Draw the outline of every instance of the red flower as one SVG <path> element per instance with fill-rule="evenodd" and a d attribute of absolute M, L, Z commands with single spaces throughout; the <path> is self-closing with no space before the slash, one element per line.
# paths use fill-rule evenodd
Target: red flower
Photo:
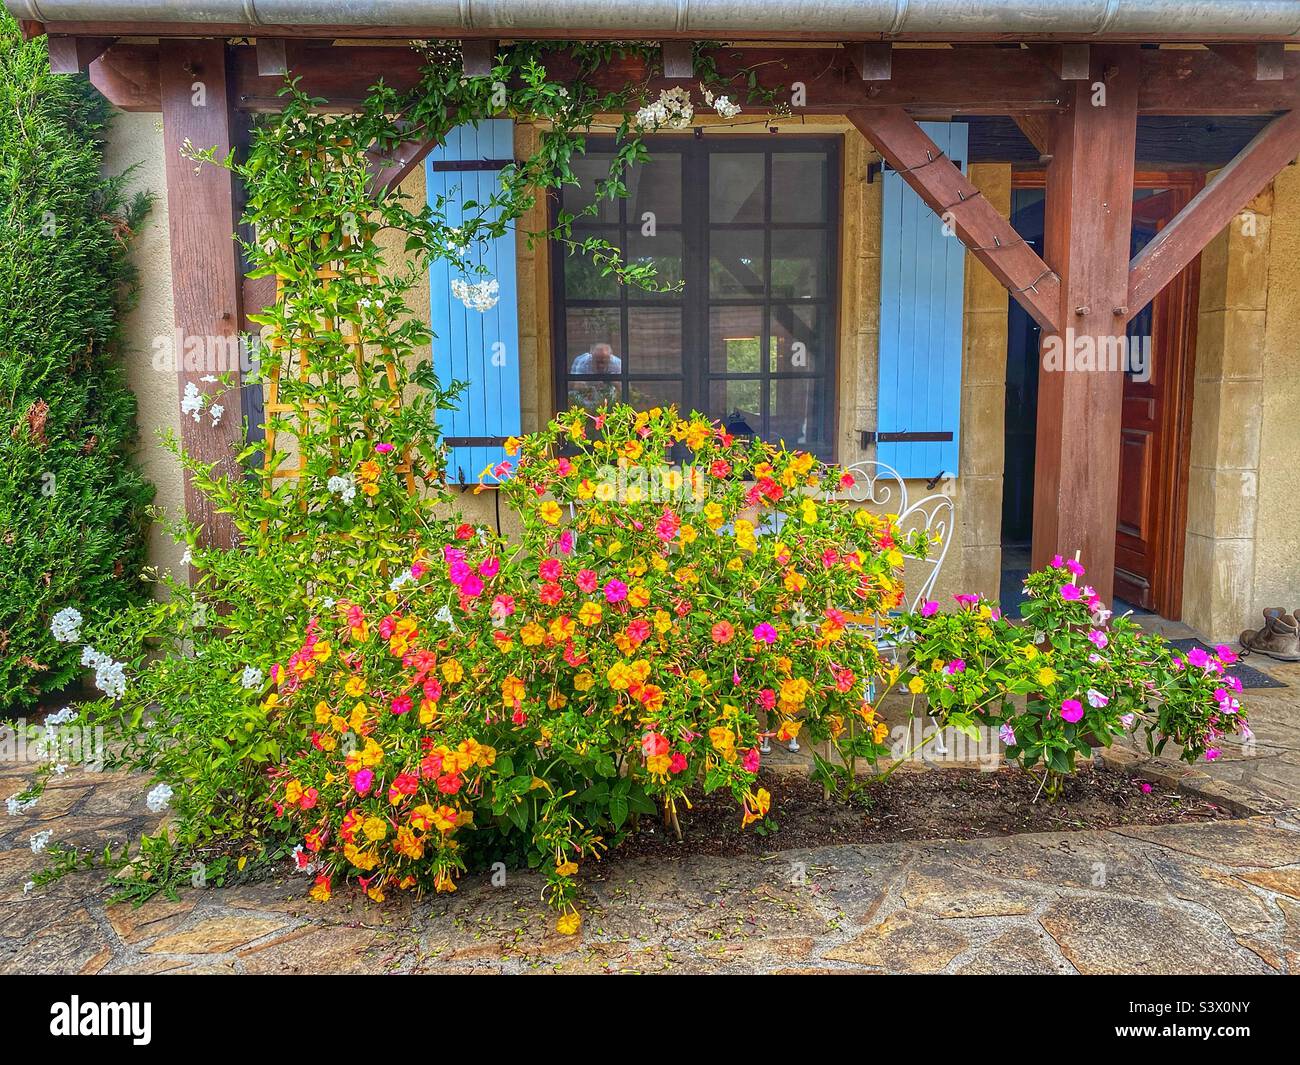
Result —
<path fill-rule="evenodd" d="M 728 643 L 733 639 L 735 631 L 732 624 L 724 620 L 714 624 L 711 630 L 711 635 L 714 642 L 720 645 L 724 645 Z"/>
<path fill-rule="evenodd" d="M 456 774 L 445 774 L 437 778 L 437 786 L 439 791 L 445 794 L 455 794 L 460 788 L 462 784 L 461 778 Z"/>
<path fill-rule="evenodd" d="M 539 597 L 543 603 L 549 606 L 554 606 L 563 600 L 565 594 L 561 586 L 557 583 L 548 583 L 544 583 L 539 593 Z"/>

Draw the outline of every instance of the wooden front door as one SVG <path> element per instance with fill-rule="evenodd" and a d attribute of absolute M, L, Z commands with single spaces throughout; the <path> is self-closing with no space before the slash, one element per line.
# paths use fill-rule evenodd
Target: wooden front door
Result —
<path fill-rule="evenodd" d="M 1131 321 L 1128 337 L 1129 365 L 1124 384 L 1116 546 L 1115 598 L 1173 620 L 1180 618 L 1186 513 L 1188 452 L 1199 262 L 1195 261 Z M 1140 250 L 1195 194 L 1202 182 L 1198 174 L 1146 175 L 1141 176 L 1133 213 L 1133 254 Z"/>

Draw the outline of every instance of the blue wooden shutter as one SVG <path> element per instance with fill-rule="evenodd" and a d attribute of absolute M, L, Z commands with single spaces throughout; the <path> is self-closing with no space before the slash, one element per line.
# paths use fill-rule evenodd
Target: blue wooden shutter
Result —
<path fill-rule="evenodd" d="M 883 173 L 881 296 L 879 356 L 878 432 L 952 432 L 951 442 L 879 442 L 876 457 L 906 477 L 956 476 L 958 465 L 965 249 L 955 235 L 945 236 L 941 221 L 892 169 Z M 920 123 L 930 139 L 965 171 L 967 156 L 967 127 L 964 123 Z"/>
<path fill-rule="evenodd" d="M 515 233 L 513 227 L 497 240 L 470 250 L 470 256 L 489 271 L 486 275 L 472 274 L 463 278 L 470 284 L 494 278 L 500 287 L 498 303 L 485 313 L 467 307 L 452 294 L 451 282 L 462 275 L 443 259 L 433 262 L 430 272 L 431 326 L 434 333 L 433 358 L 435 373 L 445 386 L 454 381 L 469 382 L 458 398 L 456 410 L 439 412 L 438 423 L 445 437 L 505 438 L 520 433 L 520 351 L 518 322 Z M 500 168 L 514 157 L 513 122 L 500 118 L 456 127 L 426 160 L 427 196 L 433 206 L 444 196 L 447 224 L 457 226 L 463 219 L 462 205 L 467 202 L 484 203 L 499 189 Z M 452 446 L 446 479 L 453 483 L 476 483 L 483 468 L 501 462 L 506 455 L 501 445 Z M 445 164 L 495 162 L 493 168 L 453 169 Z"/>

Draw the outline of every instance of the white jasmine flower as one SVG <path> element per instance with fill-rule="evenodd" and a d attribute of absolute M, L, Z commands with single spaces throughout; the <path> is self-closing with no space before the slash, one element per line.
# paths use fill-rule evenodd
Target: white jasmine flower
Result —
<path fill-rule="evenodd" d="M 6 800 L 6 807 L 8 816 L 17 816 L 35 807 L 39 798 L 34 796 L 25 800 L 20 799 L 17 797 L 11 797 Z"/>
<path fill-rule="evenodd" d="M 332 597 L 326 597 L 322 602 L 323 606 L 328 610 L 333 610 L 336 605 L 336 600 Z"/>
<path fill-rule="evenodd" d="M 53 766 L 53 773 L 60 776 L 64 775 L 67 769 L 67 765 L 63 763 L 60 763 Z"/>
<path fill-rule="evenodd" d="M 733 118 L 741 112 L 740 106 L 732 101 L 726 96 L 718 96 L 715 101 L 711 101 L 712 105 L 719 116 L 725 119 Z"/>
<path fill-rule="evenodd" d="M 30 837 L 30 846 L 32 853 L 39 854 L 45 851 L 53 835 L 52 830 L 45 830 Z"/>
<path fill-rule="evenodd" d="M 224 413 L 225 407 L 221 404 L 214 404 L 209 408 L 209 412 L 211 419 L 211 423 L 214 427 L 219 424 Z"/>
<path fill-rule="evenodd" d="M 411 572 L 407 569 L 394 578 L 389 585 L 390 591 L 398 591 L 402 586 L 415 580 Z"/>
<path fill-rule="evenodd" d="M 456 629 L 450 608 L 449 606 L 445 605 L 435 613 L 435 620 L 439 622 L 447 625 L 455 631 Z"/>
<path fill-rule="evenodd" d="M 92 647 L 88 646 L 83 649 L 81 661 L 83 665 L 95 669 L 95 685 L 112 699 L 117 700 L 125 693 L 126 681 L 123 663 L 116 662 L 109 656 L 99 652 Z"/>
<path fill-rule="evenodd" d="M 499 282 L 495 279 L 477 282 L 471 284 L 459 278 L 451 281 L 452 294 L 467 308 L 484 312 L 494 307 L 499 301 Z"/>
<path fill-rule="evenodd" d="M 56 713 L 48 716 L 45 720 L 45 725 L 60 725 L 70 723 L 77 719 L 78 713 L 70 707 L 65 707 Z"/>
<path fill-rule="evenodd" d="M 190 565 L 193 561 L 192 550 L 188 545 L 180 558 L 179 563 L 182 566 Z"/>
<path fill-rule="evenodd" d="M 146 804 L 149 810 L 155 813 L 161 813 L 169 807 L 171 799 L 174 793 L 172 789 L 164 783 L 160 783 L 149 792 L 146 798 Z"/>
<path fill-rule="evenodd" d="M 199 392 L 197 386 L 192 382 L 188 382 L 185 387 L 181 403 L 181 413 L 192 417 L 193 421 L 198 422 L 200 413 L 206 400 Z"/>
<path fill-rule="evenodd" d="M 328 479 L 326 487 L 331 494 L 339 496 L 344 505 L 350 505 L 354 499 L 356 494 L 355 478 L 350 474 L 345 475 L 334 475 Z"/>
<path fill-rule="evenodd" d="M 214 375 L 209 374 L 201 377 L 200 380 L 206 383 L 216 383 L 219 379 Z"/>
<path fill-rule="evenodd" d="M 252 666 L 246 666 L 243 671 L 240 680 L 242 687 L 249 690 L 260 689 L 264 681 L 264 674 L 262 670 Z"/>
<path fill-rule="evenodd" d="M 63 643 L 74 643 L 80 639 L 80 627 L 84 619 L 79 611 L 72 607 L 66 607 L 55 614 L 51 622 L 51 632 L 56 641 Z"/>

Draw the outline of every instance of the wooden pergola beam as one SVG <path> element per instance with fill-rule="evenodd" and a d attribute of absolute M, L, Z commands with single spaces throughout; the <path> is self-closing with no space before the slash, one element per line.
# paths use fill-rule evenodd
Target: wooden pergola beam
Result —
<path fill-rule="evenodd" d="M 1282 80 L 1285 72 L 1285 45 L 1274 42 L 1264 42 L 1256 44 L 1228 43 L 1212 44 L 1208 46 L 1210 50 L 1234 65 L 1252 79 L 1268 81 Z"/>
<path fill-rule="evenodd" d="M 59 36 L 48 37 L 50 72 L 58 74 L 72 74 L 85 72 L 96 59 L 115 43 L 116 37 Z"/>
<path fill-rule="evenodd" d="M 462 66 L 464 75 L 468 77 L 488 76 L 492 73 L 498 48 L 498 42 L 494 39 L 466 39 L 461 41 L 462 53 Z"/>
<path fill-rule="evenodd" d="M 1086 79 L 1090 76 L 1091 66 L 1091 55 L 1089 43 L 1069 43 L 1034 45 L 1027 50 L 1047 67 L 1059 79 L 1069 81 Z"/>
<path fill-rule="evenodd" d="M 1060 303 L 1059 282 L 1054 273 L 991 204 L 934 143 L 903 108 L 863 108 L 849 112 L 848 118 L 940 219 L 950 224 L 956 237 L 1002 283 L 1033 318 L 1045 329 L 1055 329 Z"/>
<path fill-rule="evenodd" d="M 236 140 L 232 123 L 224 42 L 213 40 L 163 40 L 158 50 L 166 176 L 174 323 L 178 336 L 200 340 L 205 352 L 238 353 L 243 316 L 237 247 L 232 237 L 237 225 L 235 177 L 225 167 L 195 164 L 182 153 L 187 142 L 197 148 L 215 148 L 217 158 L 224 158 Z M 216 476 L 240 477 L 236 455 L 244 441 L 240 392 L 221 398 L 225 410 L 215 422 L 207 407 L 196 418 L 181 415 L 181 445 L 188 458 L 215 465 Z M 187 516 L 201 528 L 201 540 L 205 545 L 230 547 L 236 538 L 230 516 L 215 511 L 209 498 L 195 488 L 187 472 L 184 491 Z M 201 394 L 214 397 L 219 386 L 203 379 L 231 370 L 238 381 L 240 366 L 192 366 L 190 359 L 180 358 L 178 369 L 178 399 L 192 383 Z"/>
<path fill-rule="evenodd" d="M 1087 582 L 1109 603 L 1114 580 L 1124 369 L 1073 360 L 1076 350 L 1108 350 L 1116 338 L 1124 338 L 1128 319 L 1122 310 L 1127 297 L 1137 119 L 1139 57 L 1134 46 L 1097 47 L 1095 60 L 1106 84 L 1105 106 L 1095 106 L 1091 80 L 1072 82 L 1067 110 L 1054 119 L 1046 181 L 1044 257 L 1060 276 L 1059 330 L 1043 335 L 1043 367 L 1039 375 L 1032 552 L 1034 568 L 1042 568 L 1055 553 L 1071 558 L 1077 551 L 1088 570 Z"/>
<path fill-rule="evenodd" d="M 742 79 L 752 66 L 762 89 L 785 92 L 794 81 L 804 80 L 807 98 L 802 114 L 840 114 L 861 106 L 901 106 L 921 116 L 1054 114 L 1063 109 L 1067 85 L 1025 50 L 980 45 L 946 50 L 893 48 L 890 81 L 864 81 L 845 49 L 748 47 L 722 50 L 716 58 L 721 77 Z M 1138 113 L 1168 116 L 1193 115 L 1268 115 L 1300 106 L 1300 52 L 1285 53 L 1283 81 L 1258 81 L 1216 53 L 1202 49 L 1142 50 Z M 386 45 L 315 47 L 304 44 L 294 49 L 291 65 L 305 92 L 329 101 L 329 110 L 355 110 L 378 79 L 400 92 L 416 85 L 424 59 L 411 47 Z M 117 43 L 91 66 L 91 79 L 112 102 L 131 110 L 158 110 L 157 44 Z M 230 46 L 235 105 L 245 111 L 276 111 L 283 105 L 281 76 L 259 76 L 255 49 L 247 45 Z M 658 77 L 655 65 L 631 56 L 609 62 L 586 81 L 600 91 L 611 91 L 632 82 L 644 83 L 651 92 L 681 83 Z M 581 74 L 568 58 L 558 53 L 546 60 L 551 75 L 562 81 Z"/>
<path fill-rule="evenodd" d="M 1185 268 L 1224 227 L 1290 163 L 1300 156 L 1300 109 L 1278 117 L 1267 126 L 1180 211 L 1132 261 L 1129 269 L 1127 317 L 1134 316 Z"/>
<path fill-rule="evenodd" d="M 893 45 L 887 42 L 877 43 L 855 42 L 845 44 L 844 48 L 862 80 L 870 82 L 881 81 L 889 81 L 892 77 L 892 65 Z"/>
<path fill-rule="evenodd" d="M 670 80 L 692 79 L 694 75 L 693 60 L 693 46 L 691 41 L 666 40 L 661 43 L 662 70 L 664 78 Z"/>

